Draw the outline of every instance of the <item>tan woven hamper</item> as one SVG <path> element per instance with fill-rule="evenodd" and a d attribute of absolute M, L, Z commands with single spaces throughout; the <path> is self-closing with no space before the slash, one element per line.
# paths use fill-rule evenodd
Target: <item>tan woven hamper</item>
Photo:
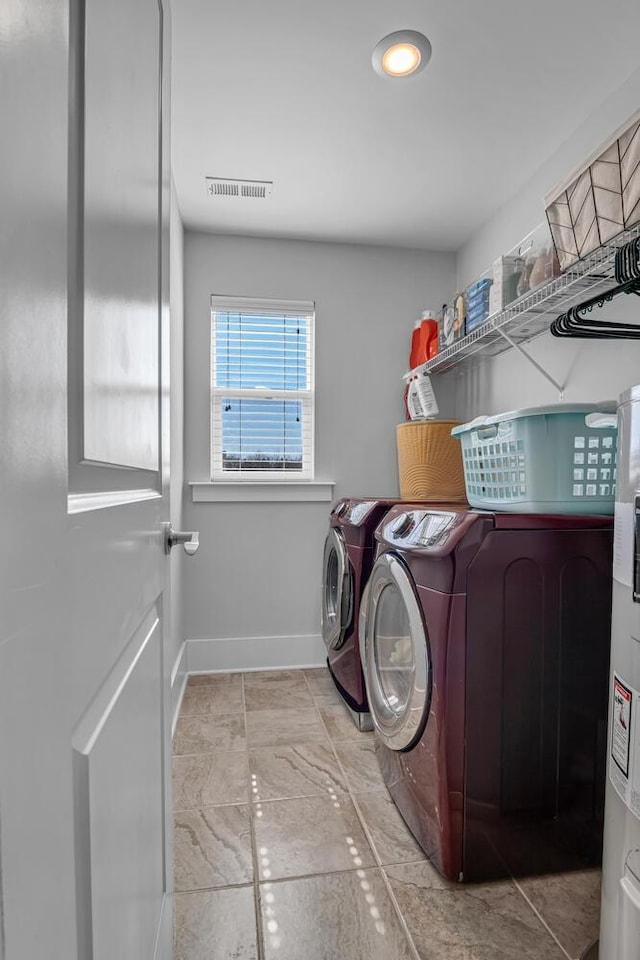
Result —
<path fill-rule="evenodd" d="M 398 425 L 396 431 L 400 493 L 402 499 L 466 502 L 463 466 L 460 442 L 449 435 L 452 427 L 459 425 L 459 421 L 439 420 L 409 421 Z"/>

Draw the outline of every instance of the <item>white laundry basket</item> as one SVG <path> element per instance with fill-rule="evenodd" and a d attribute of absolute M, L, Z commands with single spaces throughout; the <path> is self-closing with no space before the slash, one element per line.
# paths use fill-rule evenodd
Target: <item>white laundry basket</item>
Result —
<path fill-rule="evenodd" d="M 453 428 L 451 434 L 461 440 L 467 499 L 472 506 L 509 512 L 596 514 L 614 513 L 616 473 L 617 424 L 614 403 L 594 404 L 560 404 L 516 410 L 490 417 L 479 417 L 470 422 Z"/>

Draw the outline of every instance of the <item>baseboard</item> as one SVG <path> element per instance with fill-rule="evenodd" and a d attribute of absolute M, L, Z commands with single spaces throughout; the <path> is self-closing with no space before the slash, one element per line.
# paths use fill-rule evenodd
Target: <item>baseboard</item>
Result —
<path fill-rule="evenodd" d="M 299 636 L 224 638 L 220 639 L 194 639 L 186 641 L 186 668 L 188 674 L 199 673 L 262 670 L 288 669 L 323 666 L 326 662 L 326 648 L 320 635 L 303 635 Z"/>
<path fill-rule="evenodd" d="M 187 644 L 183 642 L 173 667 L 171 674 L 171 733 L 173 738 L 180 708 L 186 687 L 187 681 Z"/>

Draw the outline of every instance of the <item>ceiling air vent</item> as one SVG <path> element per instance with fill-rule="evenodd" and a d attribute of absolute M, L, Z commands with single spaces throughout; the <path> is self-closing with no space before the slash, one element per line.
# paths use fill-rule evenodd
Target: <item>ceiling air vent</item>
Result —
<path fill-rule="evenodd" d="M 208 178 L 206 180 L 208 195 L 213 198 L 224 197 L 243 199 L 267 199 L 272 195 L 273 181 L 259 181 L 237 180 L 222 178 Z"/>

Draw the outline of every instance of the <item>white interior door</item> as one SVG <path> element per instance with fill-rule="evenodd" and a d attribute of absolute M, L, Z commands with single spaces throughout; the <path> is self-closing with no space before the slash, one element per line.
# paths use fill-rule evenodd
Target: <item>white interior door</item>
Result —
<path fill-rule="evenodd" d="M 167 103 L 166 30 L 160 0 L 3 0 L 0 17 L 3 50 L 0 83 L 6 172 L 0 180 L 0 384 L 1 488 L 4 528 L 0 593 L 0 957 L 10 960 L 169 960 L 171 948 L 171 857 L 168 818 L 169 669 L 164 653 L 168 599 L 162 521 L 169 518 L 167 462 L 168 206 L 167 126 L 161 104 Z"/>

